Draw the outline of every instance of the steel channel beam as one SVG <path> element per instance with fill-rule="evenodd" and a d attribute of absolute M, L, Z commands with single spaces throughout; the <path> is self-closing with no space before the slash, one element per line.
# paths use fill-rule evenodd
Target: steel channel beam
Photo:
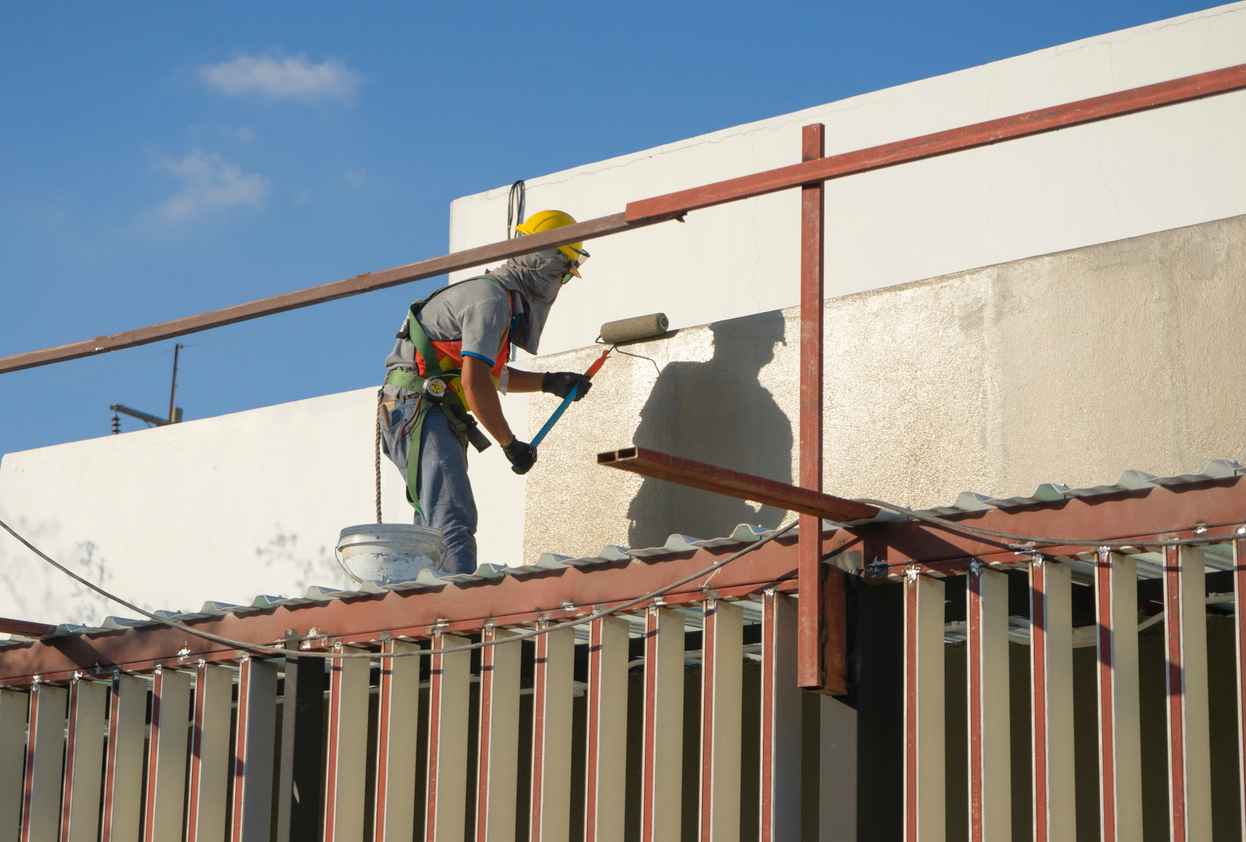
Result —
<path fill-rule="evenodd" d="M 101 834 L 99 842 L 127 842 L 138 839 L 141 815 L 143 762 L 148 686 L 143 678 L 116 672 L 112 679 L 106 755 L 105 760 Z"/>
<path fill-rule="evenodd" d="M 1165 547 L 1164 584 L 1167 712 L 1170 838 L 1174 842 L 1211 842 L 1211 800 L 1209 710 L 1206 640 L 1205 565 L 1201 552 L 1197 547 Z"/>
<path fill-rule="evenodd" d="M 802 809 L 801 791 L 802 763 L 802 695 L 796 682 L 797 632 L 797 607 L 789 597 L 768 589 L 762 596 L 760 719 L 760 783 L 759 834 L 760 842 L 777 842 L 800 838 Z M 828 812 L 833 808 L 827 801 L 825 808 Z"/>
<path fill-rule="evenodd" d="M 200 662 L 196 667 L 192 723 L 185 842 L 219 842 L 224 839 L 226 824 L 225 810 L 228 792 L 227 784 L 233 673 L 225 667 Z"/>
<path fill-rule="evenodd" d="M 625 827 L 625 789 L 628 707 L 628 625 L 624 620 L 612 617 L 593 620 L 589 627 L 586 727 L 584 842 L 623 842 Z"/>
<path fill-rule="evenodd" d="M 329 660 L 329 689 L 326 749 L 323 836 L 324 842 L 357 842 L 364 834 L 370 659 L 336 657 Z M 333 654 L 342 655 L 345 648 L 338 642 L 333 647 Z"/>
<path fill-rule="evenodd" d="M 58 839 L 64 731 L 66 723 L 67 690 L 63 687 L 41 684 L 32 688 L 30 695 L 23 806 L 21 820 L 21 842 L 54 842 Z"/>
<path fill-rule="evenodd" d="M 702 640 L 700 790 L 698 838 L 701 842 L 738 842 L 740 835 L 740 800 L 743 660 L 742 613 L 740 607 L 715 599 L 710 599 L 705 602 Z"/>
<path fill-rule="evenodd" d="M 412 654 L 421 648 L 415 642 L 391 640 L 382 643 L 380 654 L 380 673 L 378 690 L 375 765 L 375 790 L 373 802 L 373 842 L 398 842 L 412 839 L 415 831 L 416 767 L 420 672 L 420 657 Z M 362 710 L 365 733 L 367 728 L 367 678 L 365 674 Z"/>
<path fill-rule="evenodd" d="M 824 259 L 825 185 L 819 182 L 801 186 L 801 223 L 799 387 L 799 487 L 815 493 L 822 493 L 823 452 Z M 824 681 L 823 646 L 824 616 L 821 554 L 822 545 L 821 514 L 803 512 L 800 516 L 800 534 L 797 551 L 799 593 L 796 683 L 802 688 L 822 688 Z M 825 126 L 819 123 L 804 126 L 802 130 L 802 161 L 810 163 L 825 156 Z"/>
<path fill-rule="evenodd" d="M 1008 699 L 1009 677 L 1008 594 L 1007 575 L 978 564 L 970 570 L 966 587 L 968 752 L 969 780 L 969 841 L 980 842 L 1011 838 L 1010 726 L 1008 705 L 999 702 Z"/>
<path fill-rule="evenodd" d="M 684 624 L 677 610 L 652 604 L 646 611 L 645 626 L 642 768 L 641 842 L 661 842 L 679 837 L 681 825 L 681 806 L 684 681 Z"/>
<path fill-rule="evenodd" d="M 627 203 L 625 217 L 630 222 L 666 219 L 692 211 L 801 186 L 926 159 L 1244 89 L 1246 85 L 1246 63 L 973 124 L 748 175 Z"/>
<path fill-rule="evenodd" d="M 272 817 L 275 749 L 277 666 L 273 662 L 244 656 L 239 665 L 238 695 L 231 785 L 232 789 L 230 842 L 258 842 L 269 838 Z"/>
<path fill-rule="evenodd" d="M 1115 842 L 1142 838 L 1142 776 L 1136 565 L 1134 559 L 1100 547 L 1096 557 L 1095 585 L 1099 765 L 1101 839 L 1105 842 Z"/>
<path fill-rule="evenodd" d="M 598 464 L 731 497 L 746 499 L 808 515 L 839 521 L 867 520 L 879 513 L 874 507 L 789 484 L 735 471 L 729 469 L 644 448 L 634 446 L 614 451 L 600 453 L 597 457 Z"/>
<path fill-rule="evenodd" d="M 519 706 L 521 641 L 507 641 L 514 633 L 488 625 L 482 632 L 482 642 L 490 644 L 481 650 L 477 778 L 475 821 L 477 842 L 515 842 L 517 826 Z"/>
<path fill-rule="evenodd" d="M 920 575 L 914 567 L 904 579 L 904 713 L 903 842 L 941 842 L 945 837 L 945 771 L 946 753 L 945 714 L 944 611 L 945 587 L 942 580 Z"/>
<path fill-rule="evenodd" d="M 191 679 L 183 673 L 158 668 L 153 675 L 151 695 L 143 837 L 146 842 L 161 842 L 181 839 L 183 812 L 186 790 L 187 736 L 190 719 Z"/>
<path fill-rule="evenodd" d="M 1072 642 L 1070 572 L 1067 566 L 1038 558 L 1030 566 L 1032 734 L 1033 757 L 1032 782 L 1034 842 L 1059 842 L 1076 836 L 1073 739 Z"/>
<path fill-rule="evenodd" d="M 108 690 L 106 686 L 91 680 L 78 678 L 70 684 L 64 779 L 61 820 L 60 842 L 97 842 L 100 828 L 100 807 Z"/>
<path fill-rule="evenodd" d="M 50 634 L 55 630 L 55 626 L 36 622 L 4 617 L 0 617 L 0 633 L 36 638 L 41 638 Z"/>
<path fill-rule="evenodd" d="M 470 663 L 467 651 L 442 653 L 438 650 L 463 646 L 470 642 L 466 638 L 437 631 L 431 638 L 429 697 L 426 804 L 424 842 L 457 842 L 465 837 L 466 825 L 466 784 L 468 740 L 467 717 L 469 698 Z"/>

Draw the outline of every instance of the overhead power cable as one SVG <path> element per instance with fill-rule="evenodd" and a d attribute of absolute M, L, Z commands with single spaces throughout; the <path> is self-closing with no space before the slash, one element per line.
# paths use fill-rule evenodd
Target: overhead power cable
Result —
<path fill-rule="evenodd" d="M 54 559 L 35 545 L 1 518 L 0 526 L 24 546 L 46 563 L 90 590 L 152 621 L 178 630 L 192 636 L 230 648 L 275 657 L 310 657 L 332 660 L 342 658 L 413 657 L 439 655 L 483 649 L 487 646 L 532 639 L 554 631 L 585 625 L 652 601 L 682 586 L 713 573 L 785 534 L 796 526 L 798 520 L 754 542 L 725 558 L 640 596 L 632 598 L 612 607 L 595 611 L 582 617 L 548 625 L 507 636 L 504 640 L 484 641 L 445 647 L 413 650 L 382 655 L 370 652 L 342 652 L 338 653 L 301 651 L 237 640 L 196 629 L 180 621 L 151 612 L 93 583 Z"/>

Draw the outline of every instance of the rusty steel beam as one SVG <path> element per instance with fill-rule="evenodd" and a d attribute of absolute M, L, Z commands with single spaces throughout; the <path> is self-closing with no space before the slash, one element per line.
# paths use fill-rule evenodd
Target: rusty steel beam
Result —
<path fill-rule="evenodd" d="M 671 218 L 688 212 L 805 185 L 894 166 L 1208 97 L 1246 88 L 1246 63 L 1026 112 L 748 175 L 628 203 L 625 210 L 626 221 L 634 223 Z"/>
<path fill-rule="evenodd" d="M 597 454 L 597 464 L 728 496 L 746 499 L 804 514 L 840 521 L 853 521 L 871 518 L 879 512 L 875 507 L 784 483 L 644 448 L 635 446 Z"/>
<path fill-rule="evenodd" d="M 15 635 L 33 638 L 42 638 L 52 633 L 56 627 L 52 625 L 23 620 L 4 617 L 0 617 L 0 633 Z"/>
<path fill-rule="evenodd" d="M 650 223 L 628 223 L 621 212 L 588 220 L 556 230 L 467 249 L 447 255 L 377 271 L 367 272 L 348 278 L 123 332 L 29 352 L 0 357 L 0 374 L 129 348 L 399 285 L 549 248 L 642 227 Z"/>
<path fill-rule="evenodd" d="M 799 486 L 811 492 L 822 493 L 823 440 L 824 255 L 825 185 L 819 182 L 801 187 L 801 226 L 799 386 Z M 821 576 L 822 540 L 820 514 L 802 513 L 800 517 L 800 536 L 797 550 L 798 580 L 797 685 L 803 688 L 823 688 L 825 668 L 822 656 L 825 623 Z M 804 126 L 802 132 L 802 162 L 817 161 L 825 156 L 825 126 L 821 123 Z"/>

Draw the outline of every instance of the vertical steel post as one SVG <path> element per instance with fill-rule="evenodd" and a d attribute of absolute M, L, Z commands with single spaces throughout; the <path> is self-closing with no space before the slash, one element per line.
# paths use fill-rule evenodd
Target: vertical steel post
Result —
<path fill-rule="evenodd" d="M 161 842 L 181 839 L 184 802 L 186 794 L 186 769 L 191 680 L 186 674 L 157 667 L 153 675 L 149 730 L 143 838 L 147 842 Z"/>
<path fill-rule="evenodd" d="M 760 841 L 771 842 L 800 838 L 802 809 L 801 794 L 802 760 L 802 694 L 795 681 L 796 631 L 796 607 L 791 599 L 770 589 L 764 592 L 762 599 L 760 750 Z M 828 810 L 834 802 L 825 802 Z"/>
<path fill-rule="evenodd" d="M 681 806 L 684 687 L 684 625 L 677 611 L 652 604 L 646 611 L 644 673 L 641 828 L 641 842 L 661 842 L 679 837 L 681 822 Z"/>
<path fill-rule="evenodd" d="M 5 822 L 0 824 L 0 842 L 18 842 L 20 835 L 19 820 L 23 797 L 23 772 L 29 699 L 27 693 L 8 689 L 0 689 L 0 815 L 7 817 Z"/>
<path fill-rule="evenodd" d="M 431 638 L 428 734 L 426 806 L 424 842 L 459 842 L 464 838 L 466 829 L 467 714 L 469 697 L 470 665 L 468 651 L 443 652 L 439 650 L 467 646 L 468 639 L 438 631 Z"/>
<path fill-rule="evenodd" d="M 1098 718 L 1101 839 L 1105 842 L 1123 842 L 1142 838 L 1142 796 L 1136 562 L 1130 557 L 1112 553 L 1106 546 L 1097 552 L 1095 593 L 1097 660 Z"/>
<path fill-rule="evenodd" d="M 69 707 L 61 822 L 60 842 L 96 842 L 99 836 L 99 820 L 108 689 L 105 685 L 75 676 L 69 688 Z"/>
<path fill-rule="evenodd" d="M 375 842 L 395 842 L 412 839 L 415 831 L 414 819 L 418 713 L 419 709 L 420 660 L 418 643 L 388 639 L 381 644 L 380 672 L 377 709 L 373 838 Z M 365 673 L 362 704 L 363 730 L 367 730 L 367 677 Z"/>
<path fill-rule="evenodd" d="M 328 714 L 326 744 L 326 780 L 324 792 L 323 842 L 355 842 L 362 838 L 364 829 L 364 807 L 367 755 L 369 659 L 335 657 L 330 660 Z M 334 643 L 333 654 L 341 656 L 345 650 L 341 643 Z"/>
<path fill-rule="evenodd" d="M 1209 711 L 1206 641 L 1205 564 L 1201 550 L 1187 546 L 1167 546 L 1165 550 L 1164 585 L 1169 788 L 1170 838 L 1173 842 L 1211 842 Z"/>
<path fill-rule="evenodd" d="M 534 673 L 530 818 L 529 842 L 567 842 L 569 835 L 570 812 L 571 739 L 574 639 L 573 630 L 565 628 L 548 632 L 536 638 Z"/>
<path fill-rule="evenodd" d="M 24 794 L 21 824 L 21 842 L 57 842 L 59 827 L 62 764 L 64 745 L 63 739 L 66 720 L 67 692 L 65 688 L 37 683 L 31 690 L 25 770 Z"/>
<path fill-rule="evenodd" d="M 200 661 L 196 668 L 190 756 L 189 785 L 186 820 L 186 842 L 218 842 L 224 838 L 226 822 L 225 812 L 228 790 L 228 771 L 230 726 L 233 676 L 229 669 Z"/>
<path fill-rule="evenodd" d="M 593 620 L 589 632 L 586 733 L 585 842 L 622 842 L 624 837 L 626 766 L 628 627 L 626 621 L 611 617 Z"/>
<path fill-rule="evenodd" d="M 481 651 L 476 809 L 476 842 L 514 842 L 517 826 L 519 703 L 521 642 L 506 640 L 514 634 L 489 625 L 482 631 L 482 642 L 488 643 Z"/>
<path fill-rule="evenodd" d="M 906 572 L 904 583 L 904 834 L 904 842 L 941 842 L 945 837 L 945 743 L 944 584 L 942 580 L 921 575 L 914 566 Z"/>
<path fill-rule="evenodd" d="M 1235 635 L 1235 648 L 1237 668 L 1237 680 L 1236 687 L 1238 723 L 1237 741 L 1239 762 L 1239 802 L 1242 836 L 1246 840 L 1246 659 L 1246 592 L 1246 536 L 1246 526 L 1238 529 L 1239 536 L 1233 542 L 1234 559 Z"/>
<path fill-rule="evenodd" d="M 801 269 L 800 302 L 801 332 L 800 343 L 799 476 L 801 488 L 822 491 L 823 453 L 822 433 L 823 393 L 824 230 L 825 187 L 821 181 L 801 187 Z M 799 519 L 798 568 L 798 682 L 801 687 L 822 688 L 824 681 L 824 666 L 822 662 L 824 616 L 821 571 L 821 522 L 819 517 L 801 514 Z M 811 124 L 802 128 L 802 162 L 825 156 L 824 124 Z"/>
<path fill-rule="evenodd" d="M 738 607 L 716 599 L 705 601 L 702 650 L 701 751 L 699 842 L 738 842 L 740 829 L 740 783 L 743 661 L 742 612 Z"/>
<path fill-rule="evenodd" d="M 1008 585 L 1006 575 L 975 562 L 969 571 L 966 590 L 968 751 L 969 781 L 969 842 L 984 842 L 1011 838 L 1010 731 L 1009 710 L 1006 701 L 1009 697 Z"/>
<path fill-rule="evenodd" d="M 274 778 L 277 671 L 276 664 L 247 656 L 240 661 L 232 782 L 232 801 L 231 842 L 257 842 L 268 839 L 272 815 L 272 797 Z"/>
<path fill-rule="evenodd" d="M 114 672 L 110 694 L 110 713 L 104 775 L 101 842 L 131 842 L 138 839 L 141 815 L 143 760 L 148 687 L 145 679 Z"/>
<path fill-rule="evenodd" d="M 1073 739 L 1072 640 L 1070 574 L 1067 566 L 1040 558 L 1035 558 L 1030 567 L 1031 603 L 1031 658 L 1034 842 L 1061 842 L 1076 836 Z"/>

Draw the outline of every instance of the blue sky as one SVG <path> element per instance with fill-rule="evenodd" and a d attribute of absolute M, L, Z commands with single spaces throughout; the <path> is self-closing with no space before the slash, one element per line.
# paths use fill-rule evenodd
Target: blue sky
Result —
<path fill-rule="evenodd" d="M 1215 5 L 1161 0 L 1025 3 L 971 2 L 863 4 L 649 3 L 626 4 L 234 4 L 9 4 L 0 27 L 0 321 L 0 355 L 74 341 L 445 253 L 449 202 L 458 196 L 672 140 Z M 436 280 L 186 337 L 178 395 L 189 419 L 372 385 L 403 309 Z M 166 406 L 172 342 L 0 376 L 0 453 L 107 434 L 114 401 L 161 413 Z"/>

